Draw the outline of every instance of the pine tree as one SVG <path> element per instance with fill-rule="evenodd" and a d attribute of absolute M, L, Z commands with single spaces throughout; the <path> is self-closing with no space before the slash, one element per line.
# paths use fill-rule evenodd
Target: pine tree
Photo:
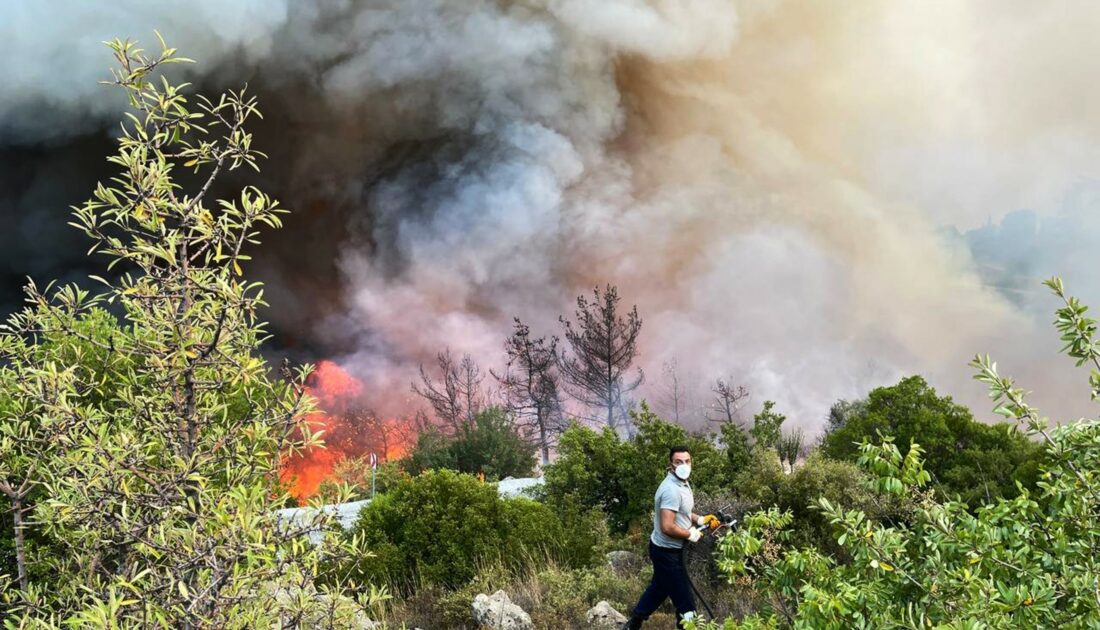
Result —
<path fill-rule="evenodd" d="M 609 285 L 602 292 L 597 286 L 593 292 L 593 299 L 590 303 L 583 295 L 577 298 L 576 323 L 560 318 L 571 355 L 563 353 L 560 359 L 561 371 L 575 398 L 584 404 L 601 410 L 605 414 L 607 426 L 616 430 L 627 421 L 623 396 L 636 389 L 644 381 L 644 374 L 639 367 L 635 376 L 629 377 L 630 368 L 636 356 L 638 338 L 642 323 L 635 305 L 623 318 L 618 311 L 619 296 L 616 287 Z"/>

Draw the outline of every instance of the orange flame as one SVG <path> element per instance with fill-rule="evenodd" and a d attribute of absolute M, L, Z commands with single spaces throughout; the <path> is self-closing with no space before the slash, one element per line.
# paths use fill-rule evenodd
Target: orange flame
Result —
<path fill-rule="evenodd" d="M 348 458 L 367 458 L 373 452 L 380 462 L 402 457 L 415 437 L 410 422 L 396 418 L 379 418 L 366 407 L 364 384 L 335 363 L 326 360 L 319 363 L 306 382 L 306 391 L 316 400 L 319 411 L 303 418 L 314 432 L 323 431 L 324 448 L 314 448 L 283 460 L 280 475 L 282 482 L 288 486 L 290 492 L 300 503 L 315 495 L 325 480 L 336 480 L 337 464 Z"/>

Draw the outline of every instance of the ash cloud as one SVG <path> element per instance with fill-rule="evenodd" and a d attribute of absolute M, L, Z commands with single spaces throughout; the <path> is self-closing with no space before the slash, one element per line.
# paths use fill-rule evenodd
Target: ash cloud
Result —
<path fill-rule="evenodd" d="M 687 372 L 710 377 L 734 375 L 754 390 L 754 403 L 773 397 L 796 424 L 816 429 L 831 403 L 916 371 L 982 412 L 987 406 L 964 363 L 976 352 L 993 352 L 1060 416 L 1085 414 L 1080 377 L 1063 368 L 1040 294 L 1013 295 L 990 269 L 1024 269 L 1012 279 L 1096 267 L 1090 238 L 1059 240 L 1075 223 L 1060 219 L 1058 202 L 1081 178 L 1096 174 L 1100 119 L 1088 108 L 1043 108 L 1082 96 L 1078 81 L 1098 59 L 1089 29 L 1100 9 L 1055 4 L 930 2 L 915 6 L 712 0 L 528 0 L 329 0 L 316 3 L 212 2 L 124 4 L 109 12 L 80 3 L 4 5 L 19 33 L 0 52 L 26 62 L 0 71 L 0 160 L 25 170 L 3 186 L 4 223 L 38 236 L 63 229 L 65 205 L 80 201 L 102 168 L 104 128 L 117 117 L 117 106 L 96 83 L 110 62 L 97 41 L 119 35 L 151 42 L 153 28 L 202 65 L 186 71 L 204 89 L 250 82 L 267 114 L 256 140 L 271 156 L 260 183 L 297 211 L 285 232 L 269 235 L 252 271 L 269 284 L 270 313 L 285 351 L 336 359 L 363 377 L 384 411 L 404 410 L 416 366 L 447 345 L 495 367 L 512 316 L 524 317 L 538 334 L 555 333 L 557 314 L 571 314 L 574 296 L 611 281 L 645 319 L 641 361 L 656 388 L 661 365 L 674 359 Z M 1044 237 L 1022 250 L 1013 231 L 982 233 L 981 222 L 1021 206 L 1035 207 Z M 40 265 L 14 244 L 0 265 L 21 273 L 69 272 L 77 262 L 61 251 L 39 250 Z M 1081 197 L 1074 217 L 1095 216 L 1095 199 Z M 1047 45 L 1056 32 L 1064 46 Z"/>

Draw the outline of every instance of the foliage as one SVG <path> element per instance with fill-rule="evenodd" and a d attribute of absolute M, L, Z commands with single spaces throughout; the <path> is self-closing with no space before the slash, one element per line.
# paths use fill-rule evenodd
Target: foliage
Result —
<path fill-rule="evenodd" d="M 320 571 L 320 554 L 291 526 L 280 526 L 272 509 L 284 493 L 276 481 L 279 454 L 319 444 L 300 420 L 312 407 L 302 388 L 308 367 L 275 381 L 257 350 L 266 333 L 255 312 L 264 304 L 261 286 L 242 279 L 245 246 L 255 242 L 259 227 L 279 227 L 282 208 L 259 190 L 247 187 L 235 201 L 207 198 L 220 173 L 245 165 L 255 168 L 259 157 L 244 123 L 258 113 L 255 101 L 240 90 L 191 106 L 181 87 L 154 76 L 159 66 L 186 61 L 165 45 L 157 56 L 148 56 L 131 42 L 110 42 L 119 66 L 112 82 L 127 94 L 130 104 L 117 153 L 108 159 L 120 172 L 74 212 L 73 224 L 91 238 L 93 250 L 127 273 L 95 293 L 74 286 L 27 288 L 28 306 L 0 329 L 0 480 L 17 516 L 32 501 L 28 520 L 14 523 L 18 549 L 28 526 L 58 551 L 31 559 L 17 552 L 17 583 L 3 591 L 9 624 L 48 627 L 62 623 L 80 627 L 260 627 L 306 617 L 340 625 L 362 611 L 356 603 L 339 596 L 339 583 L 313 598 L 312 577 Z M 172 178 L 179 169 L 191 169 L 199 180 L 191 193 Z M 330 541 L 327 551 L 357 553 L 355 541 Z M 99 308 L 111 304 L 123 316 L 116 324 Z M 49 577 L 33 581 L 25 563 Z"/>
<path fill-rule="evenodd" d="M 863 400 L 851 401 L 841 399 L 834 403 L 830 408 L 823 431 L 822 440 L 832 433 L 844 426 L 853 415 L 865 412 L 866 401 Z"/>
<path fill-rule="evenodd" d="M 410 454 L 402 462 L 402 466 L 413 475 L 431 469 L 447 469 L 470 474 L 483 473 L 488 480 L 499 480 L 504 478 L 530 476 L 534 471 L 536 446 L 523 439 L 500 408 L 493 407 L 477 414 L 471 424 L 460 427 L 456 436 L 445 436 L 437 430 L 431 429 L 422 432 Z"/>
<path fill-rule="evenodd" d="M 762 410 L 754 416 L 754 422 L 750 432 L 754 440 L 754 447 L 769 449 L 777 447 L 781 438 L 781 425 L 786 420 L 786 416 L 774 411 L 775 401 L 765 401 Z"/>
<path fill-rule="evenodd" d="M 613 429 L 620 428 L 624 409 L 623 395 L 635 390 L 644 381 L 644 375 L 639 367 L 636 376 L 627 376 L 637 352 L 637 343 L 642 323 L 635 306 L 623 317 L 618 310 L 619 295 L 616 287 L 608 285 L 603 291 L 595 286 L 591 303 L 583 295 L 577 297 L 576 324 L 560 317 L 571 355 L 563 353 L 560 358 L 560 371 L 573 396 L 580 402 L 605 415 L 607 426 Z"/>
<path fill-rule="evenodd" d="M 741 426 L 734 422 L 725 422 L 720 425 L 719 434 L 720 442 L 725 452 L 728 471 L 732 474 L 736 474 L 749 466 L 751 459 L 751 452 L 747 434 Z"/>
<path fill-rule="evenodd" d="M 774 505 L 779 499 L 781 490 L 788 479 L 778 455 L 774 450 L 758 449 L 752 449 L 747 465 L 735 475 L 731 487 L 742 500 L 761 506 Z"/>
<path fill-rule="evenodd" d="M 555 505 L 568 497 L 582 506 L 599 508 L 607 515 L 612 529 L 621 532 L 651 513 L 653 508 L 653 494 L 668 468 L 668 448 L 675 444 L 685 444 L 691 451 L 693 462 L 692 483 L 696 491 L 715 490 L 727 486 L 731 478 L 729 461 L 709 436 L 689 435 L 683 427 L 663 421 L 643 402 L 639 410 L 630 414 L 638 430 L 633 438 L 623 441 L 609 428 L 599 432 L 576 424 L 565 432 L 560 440 L 558 460 L 545 469 L 544 497 Z"/>
<path fill-rule="evenodd" d="M 391 491 L 379 496 L 361 512 L 354 532 L 362 536 L 375 555 L 362 561 L 354 572 L 365 579 L 380 580 L 407 589 L 417 584 L 434 584 L 455 588 L 473 578 L 482 565 L 496 563 L 511 567 L 531 557 L 550 557 L 567 564 L 581 565 L 591 561 L 593 551 L 601 546 L 602 536 L 599 523 L 586 516 L 574 522 L 563 522 L 561 514 L 548 506 L 528 499 L 501 499 L 495 485 L 481 482 L 475 477 L 446 470 L 434 470 L 400 481 Z"/>
<path fill-rule="evenodd" d="M 507 411 L 514 421 L 526 427 L 537 436 L 540 453 L 540 462 L 544 466 L 550 462 L 550 447 L 553 440 L 564 427 L 564 418 L 561 406 L 558 362 L 557 337 L 532 339 L 529 327 L 516 317 L 514 321 L 514 331 L 505 344 L 505 350 L 508 357 L 507 370 L 502 374 L 492 373 L 500 384 Z"/>
<path fill-rule="evenodd" d="M 1040 454 L 1037 446 L 1007 425 L 988 425 L 975 421 L 968 409 L 953 402 L 950 397 L 940 396 L 920 376 L 904 378 L 894 386 L 877 388 L 860 404 L 849 408 L 846 421 L 824 438 L 821 449 L 827 456 L 854 462 L 859 458 L 859 443 L 888 435 L 903 445 L 917 440 L 926 450 L 928 469 L 935 483 L 934 487 L 945 497 L 959 498 L 974 507 L 998 496 L 1012 497 L 1018 493 L 1016 482 L 1034 490 Z"/>
<path fill-rule="evenodd" d="M 362 500 L 371 498 L 373 479 L 375 493 L 384 493 L 395 487 L 400 481 L 410 476 L 396 461 L 380 462 L 373 473 L 367 456 L 345 458 L 336 463 L 329 478 L 322 482 L 318 489 L 318 498 L 325 503 L 336 503 L 342 500 Z"/>
<path fill-rule="evenodd" d="M 924 449 L 913 442 L 904 457 L 890 437 L 877 445 L 865 441 L 860 447 L 859 464 L 872 474 L 871 486 L 878 491 L 911 501 L 915 509 L 902 524 L 870 518 L 861 510 L 845 510 L 822 498 L 818 504 L 852 561 L 842 564 L 811 547 L 787 547 L 792 515 L 775 509 L 746 517 L 742 528 L 722 541 L 720 564 L 732 579 L 749 580 L 769 596 L 767 609 L 738 623 L 728 619 L 725 628 L 766 626 L 828 628 L 875 627 L 936 628 L 1100 628 L 1100 561 L 1094 547 L 1100 536 L 1100 491 L 1094 471 L 1100 470 L 1100 422 L 1081 421 L 1051 429 L 1011 379 L 1002 377 L 989 357 L 978 357 L 973 363 L 978 379 L 988 384 L 998 412 L 1040 439 L 1047 456 L 1035 493 L 1023 488 L 1015 497 L 1001 497 L 976 510 L 959 501 L 938 501 L 932 493 L 922 490 L 932 479 L 924 467 Z M 1077 301 L 1064 295 L 1060 281 L 1047 282 L 1066 305 L 1058 311 L 1058 325 L 1070 356 L 1100 370 L 1094 324 Z M 1095 394 L 1096 371 L 1089 378 Z"/>
<path fill-rule="evenodd" d="M 790 526 L 791 540 L 800 544 L 813 545 L 829 553 L 844 557 L 844 551 L 835 544 L 829 523 L 815 507 L 818 499 L 823 497 L 846 509 L 858 509 L 877 518 L 899 518 L 904 516 L 906 508 L 901 500 L 877 494 L 867 487 L 868 475 L 852 463 L 829 459 L 816 452 L 790 473 L 786 473 L 775 451 L 758 450 L 753 452 L 749 465 L 738 474 L 731 485 L 734 500 L 747 508 L 758 509 L 773 507 L 791 514 L 793 520 Z"/>
<path fill-rule="evenodd" d="M 803 455 L 804 449 L 804 433 L 800 428 L 789 432 L 783 433 L 776 444 L 776 450 L 782 462 L 786 463 L 788 470 L 793 471 L 798 459 Z"/>
<path fill-rule="evenodd" d="M 23 520 L 32 513 L 42 494 L 41 483 L 50 472 L 46 466 L 58 452 L 53 450 L 61 445 L 59 434 L 68 429 L 68 423 L 51 422 L 47 418 L 45 422 L 13 422 L 0 427 L 0 495 L 6 498 L 12 507 L 11 518 L 0 524 L 0 575 L 12 576 L 25 585 L 49 577 L 50 569 L 43 560 L 59 552 L 57 547 L 41 528 L 24 523 L 20 535 L 24 555 L 23 570 L 29 573 L 24 580 L 19 580 L 20 565 L 14 516 Z M 51 357 L 80 374 L 83 381 L 93 378 L 103 367 L 107 353 L 101 349 L 119 327 L 118 320 L 104 309 L 93 307 L 73 321 L 73 328 L 79 334 L 75 340 L 69 335 L 50 333 L 42 335 L 33 350 L 40 359 Z M 19 408 L 27 402 L 13 397 L 14 390 L 0 386 L 0 418 L 11 419 L 19 416 Z M 85 395 L 94 396 L 99 403 L 113 399 L 113 380 L 106 374 L 99 374 L 103 386 L 100 391 L 87 391 Z"/>

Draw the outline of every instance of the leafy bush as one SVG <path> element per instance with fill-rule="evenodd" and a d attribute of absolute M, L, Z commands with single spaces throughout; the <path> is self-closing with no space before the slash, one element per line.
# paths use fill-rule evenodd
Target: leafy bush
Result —
<path fill-rule="evenodd" d="M 763 506 L 773 505 L 779 501 L 780 495 L 787 478 L 777 453 L 773 450 L 753 449 L 750 455 L 747 467 L 740 471 L 733 480 L 732 487 L 739 497 L 748 502 Z"/>
<path fill-rule="evenodd" d="M 731 475 L 730 462 L 723 449 L 715 445 L 712 436 L 689 435 L 683 427 L 663 421 L 643 403 L 640 410 L 631 414 L 638 433 L 631 439 L 623 442 L 610 428 L 599 432 L 575 424 L 564 433 L 559 442 L 558 460 L 546 468 L 543 498 L 556 506 L 569 499 L 582 507 L 599 508 L 606 514 L 613 529 L 619 532 L 626 531 L 631 524 L 643 519 L 653 509 L 653 495 L 668 466 L 668 447 L 677 444 L 687 445 L 691 451 L 693 460 L 692 482 L 697 491 L 717 490 L 728 486 Z"/>
<path fill-rule="evenodd" d="M 946 396 L 940 396 L 919 375 L 903 379 L 894 386 L 877 388 L 871 392 L 866 400 L 849 406 L 844 421 L 823 439 L 821 451 L 830 457 L 855 462 L 859 456 L 859 444 L 866 440 L 876 441 L 881 436 L 893 436 L 899 445 L 917 441 L 926 449 L 928 469 L 941 496 L 965 501 L 973 507 L 1000 496 L 1013 497 L 1018 493 L 1016 482 L 1034 490 L 1037 477 L 1039 450 L 1036 445 L 1005 424 L 991 426 L 975 421 L 970 411 Z"/>
<path fill-rule="evenodd" d="M 577 520 L 568 524 L 549 506 L 527 499 L 501 499 L 494 484 L 483 483 L 472 476 L 441 469 L 399 481 L 391 491 L 379 496 L 362 511 L 353 532 L 362 536 L 375 557 L 363 559 L 356 568 L 359 577 L 374 582 L 382 581 L 407 589 L 417 584 L 435 584 L 453 588 L 471 580 L 482 565 L 498 563 L 508 567 L 520 566 L 531 557 L 550 558 L 568 565 L 579 565 L 591 561 L 594 551 L 602 546 L 604 535 L 600 528 L 577 526 L 594 524 L 591 516 L 577 512 L 564 514 Z"/>
<path fill-rule="evenodd" d="M 913 442 L 904 456 L 889 437 L 880 445 L 863 442 L 858 462 L 872 475 L 871 486 L 877 491 L 911 501 L 914 508 L 906 521 L 900 524 L 869 517 L 863 510 L 845 510 L 822 498 L 818 504 L 835 529 L 838 543 L 849 553 L 850 562 L 840 563 L 814 548 L 789 546 L 792 514 L 774 509 L 749 516 L 740 529 L 720 543 L 720 565 L 732 580 L 751 580 L 767 598 L 768 605 L 758 614 L 738 622 L 726 620 L 724 628 L 790 627 L 834 629 L 858 627 L 952 628 L 1097 628 L 1100 617 L 1100 559 L 1094 549 L 1100 534 L 1100 487 L 1095 476 L 1100 467 L 1100 423 L 1082 421 L 1051 429 L 1011 379 L 1000 376 L 992 360 L 979 356 L 973 363 L 978 379 L 988 384 L 998 412 L 1041 439 L 1045 456 L 1036 493 L 1023 488 L 1016 497 L 1002 497 L 976 510 L 959 501 L 939 502 L 933 493 L 922 490 L 932 479 L 924 467 L 924 449 Z M 1047 285 L 1065 302 L 1056 323 L 1071 357 L 1094 368 L 1089 380 L 1094 399 L 1100 394 L 1100 343 L 1096 341 L 1097 322 L 1084 317 L 1085 307 L 1064 294 L 1060 280 L 1050 280 Z"/>
<path fill-rule="evenodd" d="M 536 446 L 521 438 L 501 408 L 491 408 L 478 414 L 471 425 L 464 425 L 456 436 L 447 436 L 435 429 L 422 432 L 409 456 L 402 461 L 403 467 L 413 475 L 431 469 L 447 469 L 470 474 L 484 473 L 486 479 L 497 480 L 509 477 L 522 477 L 532 474 L 536 463 Z"/>
<path fill-rule="evenodd" d="M 842 549 L 835 544 L 829 523 L 816 507 L 818 499 L 825 498 L 844 509 L 859 509 L 875 517 L 896 518 L 903 516 L 905 508 L 901 500 L 875 493 L 866 486 L 869 476 L 854 463 L 830 459 L 819 453 L 814 453 L 790 473 L 785 473 L 777 455 L 773 450 L 754 450 L 748 467 L 735 477 L 731 491 L 737 502 L 754 510 L 775 507 L 784 512 L 789 512 L 793 518 L 790 528 L 792 542 L 816 546 L 832 554 L 843 554 Z"/>

